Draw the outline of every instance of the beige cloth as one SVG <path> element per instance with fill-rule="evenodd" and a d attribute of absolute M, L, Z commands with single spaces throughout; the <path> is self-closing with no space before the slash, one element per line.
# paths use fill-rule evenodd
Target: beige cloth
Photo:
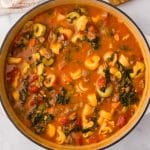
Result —
<path fill-rule="evenodd" d="M 3 15 L 11 13 L 16 13 L 26 11 L 31 8 L 38 4 L 43 2 L 47 0 L 0 0 L 0 15 Z"/>

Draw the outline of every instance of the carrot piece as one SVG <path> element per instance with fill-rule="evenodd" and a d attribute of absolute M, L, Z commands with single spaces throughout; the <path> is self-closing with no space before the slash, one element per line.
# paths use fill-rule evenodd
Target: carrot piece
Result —
<path fill-rule="evenodd" d="M 34 47 L 36 42 L 35 38 L 32 38 L 29 42 L 28 48 L 29 47 L 30 48 Z"/>
<path fill-rule="evenodd" d="M 121 102 L 113 102 L 111 105 L 111 114 L 114 114 L 115 110 L 119 107 L 120 103 Z"/>

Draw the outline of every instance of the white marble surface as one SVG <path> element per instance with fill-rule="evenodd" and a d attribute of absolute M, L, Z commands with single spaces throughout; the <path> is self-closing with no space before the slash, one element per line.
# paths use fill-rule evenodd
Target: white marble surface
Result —
<path fill-rule="evenodd" d="M 7 117 L 0 103 L 0 150 L 44 150 L 44 149 L 35 144 L 21 134 L 14 126 Z M 147 113 L 150 112 L 150 107 L 149 109 L 144 117 L 135 129 L 127 136 L 122 140 L 116 144 L 109 148 L 106 149 L 109 150 L 127 150 L 125 149 L 132 150 L 150 150 L 150 141 L 149 143 L 150 135 L 150 114 Z M 137 24 L 141 29 L 147 38 L 150 44 L 150 0 L 130 0 L 132 1 L 121 6 L 119 6 L 119 8 L 128 14 Z M 1 16 L 0 17 L 0 47 L 2 43 L 5 36 L 8 31 L 12 26 L 24 13 L 19 13 L 17 14 L 12 14 Z"/>

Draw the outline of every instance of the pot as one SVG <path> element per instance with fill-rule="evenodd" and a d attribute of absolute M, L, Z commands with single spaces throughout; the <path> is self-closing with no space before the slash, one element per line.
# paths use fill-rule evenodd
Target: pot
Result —
<path fill-rule="evenodd" d="M 120 10 L 104 2 L 95 0 L 61 0 L 57 0 L 53 1 L 49 1 L 42 4 L 36 7 L 31 10 L 18 20 L 8 33 L 2 45 L 1 50 L 0 66 L 1 70 L 0 77 L 0 92 L 2 104 L 9 118 L 20 132 L 21 132 L 27 137 L 31 140 L 39 145 L 48 149 L 73 150 L 73 149 L 84 150 L 100 149 L 108 147 L 122 139 L 125 136 L 136 126 L 141 119 L 145 112 L 148 106 L 150 93 L 150 84 L 149 80 L 150 70 L 150 54 L 148 44 L 144 36 L 140 30 L 134 22 L 126 15 Z M 75 4 L 85 5 L 89 5 L 97 7 L 106 10 L 121 20 L 124 21 L 125 25 L 129 28 L 137 40 L 140 46 L 146 67 L 145 76 L 145 87 L 142 98 L 141 98 L 138 109 L 134 115 L 126 125 L 117 132 L 110 137 L 98 143 L 82 146 L 61 145 L 54 143 L 42 138 L 34 133 L 23 124 L 16 115 L 14 111 L 9 102 L 8 95 L 6 91 L 5 80 L 5 63 L 6 59 L 9 49 L 10 45 L 18 32 L 27 21 L 31 19 L 38 14 L 39 14 L 53 7 L 64 4 Z"/>

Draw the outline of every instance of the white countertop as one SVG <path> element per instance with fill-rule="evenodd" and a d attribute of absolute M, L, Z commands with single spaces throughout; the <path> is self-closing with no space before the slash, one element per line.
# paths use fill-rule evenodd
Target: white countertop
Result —
<path fill-rule="evenodd" d="M 44 149 L 35 144 L 21 134 L 14 126 L 7 117 L 0 103 L 0 150 L 44 150 Z M 148 112 L 150 112 L 150 108 L 149 109 L 144 117 L 132 132 L 122 140 L 116 144 L 109 148 L 106 149 L 109 150 L 127 150 L 125 149 L 132 150 L 150 150 L 150 141 L 149 143 L 150 135 L 150 113 L 148 115 Z M 132 1 L 118 7 L 122 10 L 132 18 L 137 24 L 143 32 L 150 44 L 150 0 L 130 0 Z M 0 17 L 0 47 L 2 43 L 5 36 L 8 31 L 12 26 L 24 13 L 19 13 L 17 14 L 12 14 L 1 16 Z"/>

